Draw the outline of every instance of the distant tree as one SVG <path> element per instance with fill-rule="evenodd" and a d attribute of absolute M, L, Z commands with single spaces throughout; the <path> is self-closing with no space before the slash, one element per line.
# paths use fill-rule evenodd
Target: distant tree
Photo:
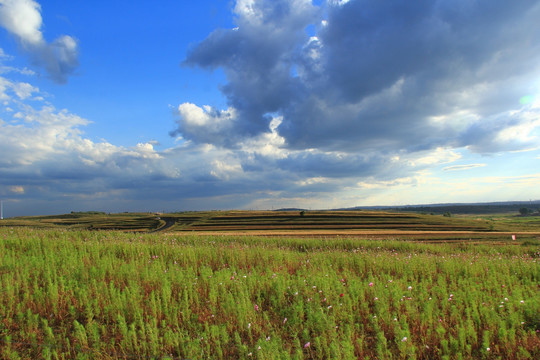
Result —
<path fill-rule="evenodd" d="M 449 212 L 446 212 L 442 215 L 446 217 L 450 217 L 453 215 Z"/>
<path fill-rule="evenodd" d="M 530 209 L 523 207 L 524 208 L 520 208 L 519 211 L 521 215 L 528 215 L 531 211 Z"/>
<path fill-rule="evenodd" d="M 301 212 L 300 210 L 300 215 L 302 218 L 305 214 L 305 211 L 303 210 Z"/>

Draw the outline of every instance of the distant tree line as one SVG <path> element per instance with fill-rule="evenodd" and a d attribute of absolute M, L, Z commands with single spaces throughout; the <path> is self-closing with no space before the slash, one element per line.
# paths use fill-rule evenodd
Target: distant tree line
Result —
<path fill-rule="evenodd" d="M 531 215 L 536 212 L 532 209 L 524 207 L 523 207 L 519 209 L 519 213 L 522 215 Z M 540 214 L 540 208 L 535 211 Z"/>

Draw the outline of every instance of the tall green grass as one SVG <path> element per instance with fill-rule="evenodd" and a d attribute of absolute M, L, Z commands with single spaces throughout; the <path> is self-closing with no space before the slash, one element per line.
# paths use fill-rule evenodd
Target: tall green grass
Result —
<path fill-rule="evenodd" d="M 363 358 L 386 359 L 532 359 L 540 357 L 539 247 L 535 244 L 499 246 L 457 244 L 422 244 L 400 241 L 382 241 L 351 239 L 313 239 L 147 235 L 105 232 L 42 230 L 1 228 L 0 233 L 0 357 L 7 359 L 210 358 L 271 359 L 288 358 L 340 359 Z"/>

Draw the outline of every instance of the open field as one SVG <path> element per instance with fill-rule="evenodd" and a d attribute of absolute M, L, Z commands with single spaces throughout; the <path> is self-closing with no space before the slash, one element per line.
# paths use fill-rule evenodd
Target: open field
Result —
<path fill-rule="evenodd" d="M 431 244 L 391 240 L 364 240 L 352 237 L 308 238 L 241 236 L 216 236 L 169 233 L 148 234 L 105 231 L 68 231 L 61 229 L 37 229 L 21 227 L 2 227 L 0 233 L 0 357 L 4 359 L 44 358 L 51 359 L 175 358 L 342 359 L 360 358 L 387 359 L 532 359 L 540 357 L 540 276 L 538 243 L 518 241 L 497 246 L 462 243 Z"/>
<path fill-rule="evenodd" d="M 96 359 L 277 358 L 352 359 L 535 359 L 540 357 L 540 225 L 537 217 L 517 217 L 512 214 L 453 216 L 367 211 L 297 212 L 285 211 L 220 211 L 167 214 L 126 214 L 76 213 L 0 220 L 0 359 Z"/>

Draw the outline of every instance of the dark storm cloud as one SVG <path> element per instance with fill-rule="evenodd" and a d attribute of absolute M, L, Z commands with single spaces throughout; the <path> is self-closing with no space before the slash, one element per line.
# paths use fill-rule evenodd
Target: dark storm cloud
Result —
<path fill-rule="evenodd" d="M 356 150 L 368 148 L 418 150 L 440 146 L 462 146 L 475 145 L 476 138 L 467 136 L 477 128 L 482 128 L 484 139 L 493 139 L 504 125 L 500 122 L 489 122 L 489 126 L 475 122 L 458 129 L 453 125 L 455 112 L 467 111 L 482 118 L 492 117 L 500 112 L 518 108 L 517 100 L 521 95 L 516 88 L 503 90 L 518 77 L 524 84 L 532 74 L 538 74 L 540 28 L 537 23 L 540 7 L 530 2 L 437 2 L 433 1 L 401 2 L 351 1 L 341 6 L 329 8 L 328 25 L 319 31 L 320 65 L 324 70 L 324 82 L 307 77 L 303 80 L 308 84 L 314 84 L 312 93 L 299 105 L 284 108 L 284 121 L 279 130 L 290 146 L 299 148 L 318 147 Z M 433 122 L 431 117 L 450 115 L 443 123 Z M 493 150 L 494 146 L 481 146 L 476 143 L 478 150 Z"/>
<path fill-rule="evenodd" d="M 189 118 L 179 118 L 179 130 L 187 139 L 224 145 L 223 138 L 236 140 L 268 131 L 269 116 L 277 114 L 284 117 L 277 131 L 286 139 L 286 147 L 299 150 L 312 148 L 353 152 L 367 150 L 412 152 L 439 147 L 469 146 L 477 151 L 487 152 L 510 148 L 502 141 L 490 143 L 509 125 L 526 121 L 522 118 L 504 119 L 506 113 L 521 108 L 518 100 L 529 88 L 531 78 L 540 76 L 540 3 L 528 1 L 442 1 L 426 0 L 417 2 L 354 0 L 338 5 L 333 1 L 319 8 L 304 1 L 255 1 L 251 12 L 243 12 L 236 6 L 238 30 L 217 30 L 191 49 L 185 61 L 187 65 L 213 69 L 221 66 L 226 72 L 228 83 L 221 88 L 231 107 L 237 110 L 236 117 L 226 131 L 212 132 L 206 137 L 199 136 L 206 124 L 195 131 L 187 126 Z M 521 139 L 513 139 L 512 146 L 516 149 L 532 145 Z M 309 38 L 305 30 L 308 25 L 314 25 L 316 36 Z M 301 16 L 295 11 L 300 4 L 310 10 Z"/>
<path fill-rule="evenodd" d="M 220 143 L 222 138 L 236 139 L 240 137 L 253 136 L 266 131 L 271 120 L 270 114 L 278 111 L 288 105 L 289 101 L 302 91 L 302 87 L 298 80 L 290 76 L 291 67 L 302 43 L 307 40 L 306 27 L 317 19 L 318 9 L 305 0 L 285 1 L 258 1 L 244 6 L 242 1 L 237 2 L 236 8 L 238 28 L 232 29 L 219 29 L 210 34 L 207 38 L 190 50 L 183 64 L 187 66 L 198 66 L 210 69 L 222 67 L 227 75 L 228 83 L 221 88 L 227 98 L 229 106 L 236 110 L 235 126 L 228 129 L 227 134 L 216 132 L 212 143 Z M 203 139 L 194 128 L 184 125 L 190 120 L 181 118 L 179 122 L 179 131 L 186 137 L 199 141 L 210 142 L 211 139 Z"/>

